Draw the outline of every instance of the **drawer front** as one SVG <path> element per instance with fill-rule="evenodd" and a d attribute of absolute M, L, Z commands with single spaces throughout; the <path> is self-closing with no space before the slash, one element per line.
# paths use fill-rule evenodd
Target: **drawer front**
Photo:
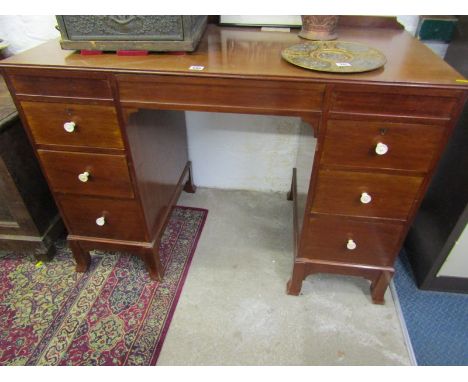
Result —
<path fill-rule="evenodd" d="M 397 115 L 415 117 L 442 118 L 449 119 L 451 116 L 457 104 L 457 97 L 459 94 L 452 91 L 440 90 L 430 92 L 426 89 L 389 89 L 384 91 L 377 89 L 373 90 L 357 86 L 352 88 L 338 88 L 332 95 L 330 108 L 332 112 L 358 113 L 388 115 Z"/>
<path fill-rule="evenodd" d="M 96 99 L 111 99 L 113 98 L 110 86 L 107 80 L 102 78 L 88 78 L 78 77 L 72 73 L 62 77 L 44 75 L 38 76 L 16 73 L 9 76 L 17 95 L 35 95 L 55 97 L 87 98 Z"/>
<path fill-rule="evenodd" d="M 132 200 L 121 200 L 80 196 L 62 195 L 58 195 L 57 199 L 61 207 L 63 215 L 71 234 L 76 235 L 100 238 L 104 238 L 128 241 L 146 241 L 144 220 L 140 214 L 137 202 Z M 104 218 L 104 225 L 97 225 L 97 219 Z"/>
<path fill-rule="evenodd" d="M 380 266 L 392 266 L 398 251 L 398 245 L 404 226 L 400 224 L 384 223 L 377 222 L 371 223 L 343 218 L 324 216 L 312 216 L 309 220 L 306 228 L 302 254 L 305 258 L 329 261 Z"/>
<path fill-rule="evenodd" d="M 371 121 L 328 120 L 327 124 L 321 164 L 374 169 L 388 169 L 411 170 L 423 172 L 428 171 L 434 157 L 438 151 L 445 132 L 444 126 L 438 125 L 408 124 Z"/>
<path fill-rule="evenodd" d="M 312 212 L 354 216 L 371 217 L 406 220 L 419 191 L 424 177 L 380 174 L 346 171 L 322 170 L 318 173 L 318 182 L 313 203 Z M 365 194 L 371 197 L 370 202 L 365 203 L 367 198 Z"/>
<path fill-rule="evenodd" d="M 53 191 L 67 193 L 89 195 L 98 195 L 115 197 L 132 198 L 134 196 L 126 159 L 124 155 L 114 155 L 62 152 L 43 150 L 38 150 L 39 157 L 45 169 Z"/>
<path fill-rule="evenodd" d="M 122 139 L 115 109 L 109 106 L 89 105 L 66 103 L 27 102 L 23 101 L 21 105 L 25 114 L 30 130 L 36 144 L 62 145 L 69 146 L 124 149 L 124 144 Z M 67 126 L 68 129 L 74 131 L 66 131 L 64 124 L 74 123 L 74 127 Z"/>
<path fill-rule="evenodd" d="M 142 75 L 117 75 L 119 85 L 121 102 L 147 102 L 173 108 L 208 111 L 222 108 L 229 109 L 242 108 L 270 110 L 274 113 L 281 109 L 305 111 L 321 111 L 325 85 L 319 84 L 283 83 L 279 84 L 275 82 L 235 79 L 219 79 L 211 78 L 207 79 L 191 77 L 180 78 L 168 76 L 156 76 L 146 77 Z"/>

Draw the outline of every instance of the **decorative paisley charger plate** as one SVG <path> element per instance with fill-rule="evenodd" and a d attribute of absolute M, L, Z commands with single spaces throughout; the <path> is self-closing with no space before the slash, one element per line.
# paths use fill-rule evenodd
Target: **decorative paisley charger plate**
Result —
<path fill-rule="evenodd" d="M 386 63 L 386 59 L 385 55 L 376 49 L 363 44 L 351 42 L 337 41 L 312 41 L 305 43 L 298 44 L 287 48 L 282 51 L 282 56 L 286 61 L 303 68 L 319 71 L 343 73 L 353 73 L 370 71 L 381 67 Z"/>

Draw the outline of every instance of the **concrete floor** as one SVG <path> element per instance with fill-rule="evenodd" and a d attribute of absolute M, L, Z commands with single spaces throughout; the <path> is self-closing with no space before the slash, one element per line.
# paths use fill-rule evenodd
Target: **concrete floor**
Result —
<path fill-rule="evenodd" d="M 370 302 L 369 282 L 358 278 L 328 275 L 309 276 L 303 283 L 302 294 L 297 297 L 286 295 L 286 285 L 292 266 L 292 207 L 285 194 L 219 190 L 199 188 L 196 194 L 182 194 L 178 204 L 209 209 L 209 213 L 179 302 L 158 361 L 158 365 L 410 365 L 410 360 L 390 291 L 386 291 L 386 305 L 375 305 Z"/>

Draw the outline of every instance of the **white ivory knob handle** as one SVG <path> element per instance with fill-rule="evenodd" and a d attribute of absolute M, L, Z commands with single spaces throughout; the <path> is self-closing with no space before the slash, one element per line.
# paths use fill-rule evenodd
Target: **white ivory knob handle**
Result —
<path fill-rule="evenodd" d="M 388 151 L 389 149 L 387 145 L 383 143 L 379 142 L 379 144 L 378 142 L 375 148 L 375 151 L 377 155 L 385 155 Z"/>
<path fill-rule="evenodd" d="M 102 217 L 97 218 L 96 220 L 96 224 L 99 226 L 104 226 L 106 222 L 105 217 L 102 216 Z"/>
<path fill-rule="evenodd" d="M 361 203 L 366 204 L 370 203 L 372 201 L 372 197 L 368 194 L 369 193 L 363 192 L 361 195 L 360 199 Z"/>
<path fill-rule="evenodd" d="M 80 181 L 85 183 L 88 182 L 90 174 L 90 173 L 86 171 L 78 175 L 78 178 Z"/>
<path fill-rule="evenodd" d="M 347 245 L 346 245 L 348 250 L 353 250 L 357 248 L 357 244 L 351 239 L 349 239 L 347 243 Z"/>
<path fill-rule="evenodd" d="M 63 126 L 65 131 L 69 133 L 73 133 L 75 131 L 76 123 L 72 121 L 68 122 L 65 122 Z"/>

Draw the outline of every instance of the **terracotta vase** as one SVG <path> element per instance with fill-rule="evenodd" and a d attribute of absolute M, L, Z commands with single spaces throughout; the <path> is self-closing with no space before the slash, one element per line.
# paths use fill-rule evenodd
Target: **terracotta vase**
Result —
<path fill-rule="evenodd" d="M 317 16 L 301 16 L 302 20 L 302 28 L 299 34 L 300 37 L 311 40 L 333 40 L 337 38 L 336 28 L 337 26 L 339 16 L 330 16 L 332 15 L 324 16 L 323 15 Z"/>

